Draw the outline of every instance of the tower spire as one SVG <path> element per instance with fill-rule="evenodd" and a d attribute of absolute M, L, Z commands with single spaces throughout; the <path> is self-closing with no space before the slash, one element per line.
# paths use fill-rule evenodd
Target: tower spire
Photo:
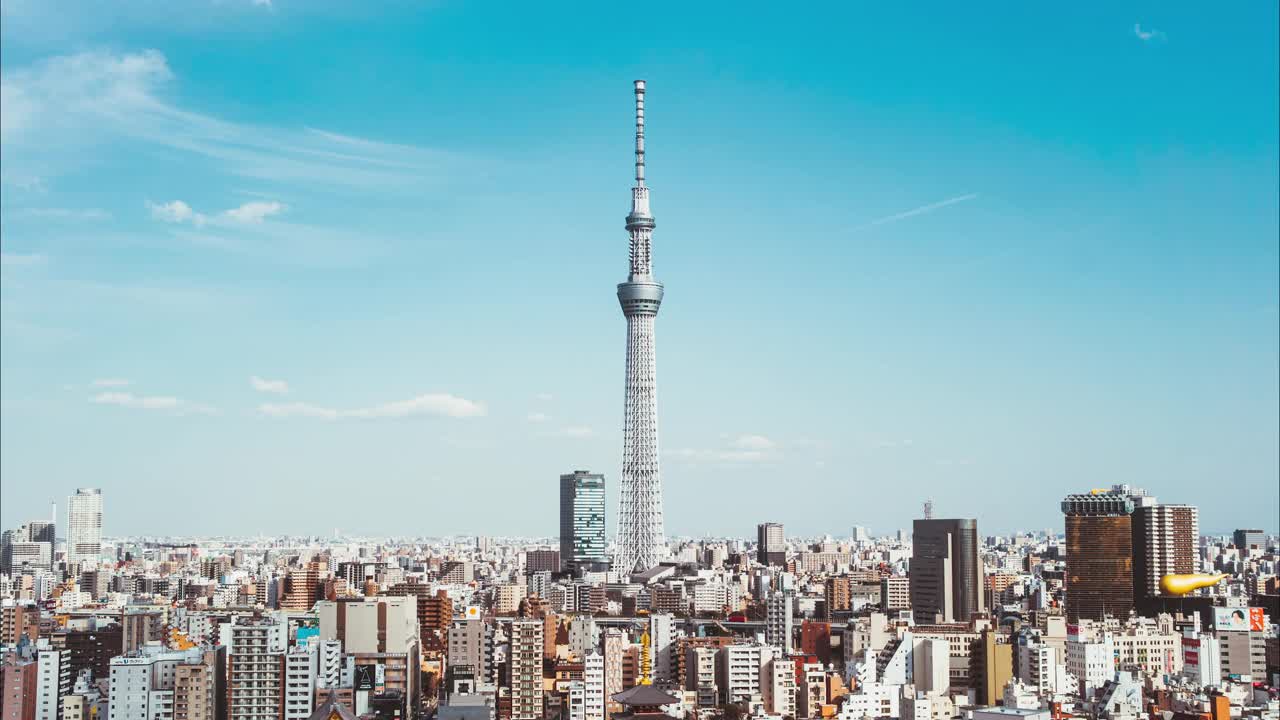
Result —
<path fill-rule="evenodd" d="M 637 187 L 644 187 L 645 183 L 644 118 L 645 80 L 636 80 L 634 84 L 636 115 L 635 162 L 635 176 Z"/>

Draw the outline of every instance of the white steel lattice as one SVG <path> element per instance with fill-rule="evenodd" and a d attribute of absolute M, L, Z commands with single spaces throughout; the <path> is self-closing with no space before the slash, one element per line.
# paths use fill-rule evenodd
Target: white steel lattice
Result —
<path fill-rule="evenodd" d="M 616 550 L 613 567 L 623 574 L 655 567 L 665 555 L 662 491 L 659 461 L 654 323 L 663 295 L 663 286 L 652 278 L 651 235 L 654 223 L 649 207 L 649 191 L 644 182 L 644 81 L 636 81 L 636 185 L 633 189 L 631 213 L 626 217 L 630 243 L 628 282 L 618 285 L 618 297 L 627 321 L 627 346 L 623 454 L 619 495 L 620 499 Z"/>

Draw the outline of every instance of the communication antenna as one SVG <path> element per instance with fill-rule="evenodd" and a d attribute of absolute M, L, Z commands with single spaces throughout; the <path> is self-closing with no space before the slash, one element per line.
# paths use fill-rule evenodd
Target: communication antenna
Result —
<path fill-rule="evenodd" d="M 933 519 L 933 502 L 930 498 L 930 500 L 926 500 L 923 504 L 923 511 L 924 519 L 929 520 Z"/>

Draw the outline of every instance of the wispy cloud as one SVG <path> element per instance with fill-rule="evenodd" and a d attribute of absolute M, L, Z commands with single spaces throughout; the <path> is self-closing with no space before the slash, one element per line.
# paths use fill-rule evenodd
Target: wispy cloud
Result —
<path fill-rule="evenodd" d="M 543 392 L 535 395 L 535 397 L 537 400 L 545 402 L 553 400 L 554 396 L 550 393 Z"/>
<path fill-rule="evenodd" d="M 552 418 L 545 413 L 537 412 L 529 412 L 527 416 L 527 421 L 534 423 L 543 423 L 548 421 Z"/>
<path fill-rule="evenodd" d="M 854 228 L 855 231 L 877 226 L 894 223 L 909 218 L 929 213 L 942 208 L 975 199 L 979 197 L 979 193 L 969 193 L 929 204 L 876 219 Z"/>
<path fill-rule="evenodd" d="M 161 204 L 148 204 L 153 218 L 160 221 L 179 224 L 190 223 L 198 227 L 208 224 L 222 225 L 241 224 L 260 224 L 268 217 L 281 213 L 287 208 L 283 204 L 275 201 L 251 201 L 211 216 L 194 210 L 190 205 L 180 199 Z"/>
<path fill-rule="evenodd" d="M 216 409 L 207 405 L 190 403 L 173 396 L 141 396 L 128 392 L 113 391 L 100 393 L 90 398 L 90 402 L 97 404 L 117 406 L 127 408 L 157 411 L 169 411 L 175 414 L 216 414 Z"/>
<path fill-rule="evenodd" d="M 205 158 L 230 174 L 305 185 L 356 186 L 378 189 L 420 187 L 424 180 L 443 177 L 443 162 L 450 155 L 413 146 L 373 141 L 309 128 L 278 128 L 242 124 L 183 109 L 170 100 L 176 80 L 164 54 L 156 49 L 130 53 L 95 51 L 58 56 L 0 73 L 0 136 L 6 151 L 4 179 L 8 183 L 76 168 L 90 146 L 122 147 L 122 141 L 137 141 Z"/>
<path fill-rule="evenodd" d="M 250 383 L 253 389 L 259 392 L 274 394 L 287 394 L 289 391 L 288 383 L 283 380 L 267 380 L 255 375 L 250 377 Z"/>
<path fill-rule="evenodd" d="M 587 426 L 569 426 L 560 430 L 557 434 L 564 437 L 579 439 L 591 437 L 594 435 L 594 430 Z"/>
<path fill-rule="evenodd" d="M 260 413 L 274 417 L 307 417 L 328 420 L 401 418 L 422 415 L 433 415 L 460 418 L 483 416 L 488 412 L 484 404 L 449 394 L 425 394 L 407 400 L 395 401 L 369 407 L 349 409 L 340 409 L 303 402 L 261 404 L 258 409 Z"/>
<path fill-rule="evenodd" d="M 90 384 L 94 387 L 124 387 L 132 384 L 131 380 L 120 378 L 102 378 L 93 380 Z"/>
<path fill-rule="evenodd" d="M 1152 28 L 1144 30 L 1140 23 L 1135 23 L 1133 30 L 1135 36 L 1141 41 L 1145 43 L 1162 40 L 1166 38 L 1165 32 Z"/>

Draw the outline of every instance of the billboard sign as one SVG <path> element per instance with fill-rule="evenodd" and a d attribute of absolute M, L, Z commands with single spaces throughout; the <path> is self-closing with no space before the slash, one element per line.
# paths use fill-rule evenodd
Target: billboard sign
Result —
<path fill-rule="evenodd" d="M 1249 621 L 1249 630 L 1256 632 L 1264 632 L 1266 623 L 1264 609 L 1260 607 L 1248 607 Z"/>
<path fill-rule="evenodd" d="M 1218 631 L 1246 631 L 1250 630 L 1249 615 L 1249 608 L 1234 607 L 1228 608 L 1214 607 L 1214 628 Z"/>

